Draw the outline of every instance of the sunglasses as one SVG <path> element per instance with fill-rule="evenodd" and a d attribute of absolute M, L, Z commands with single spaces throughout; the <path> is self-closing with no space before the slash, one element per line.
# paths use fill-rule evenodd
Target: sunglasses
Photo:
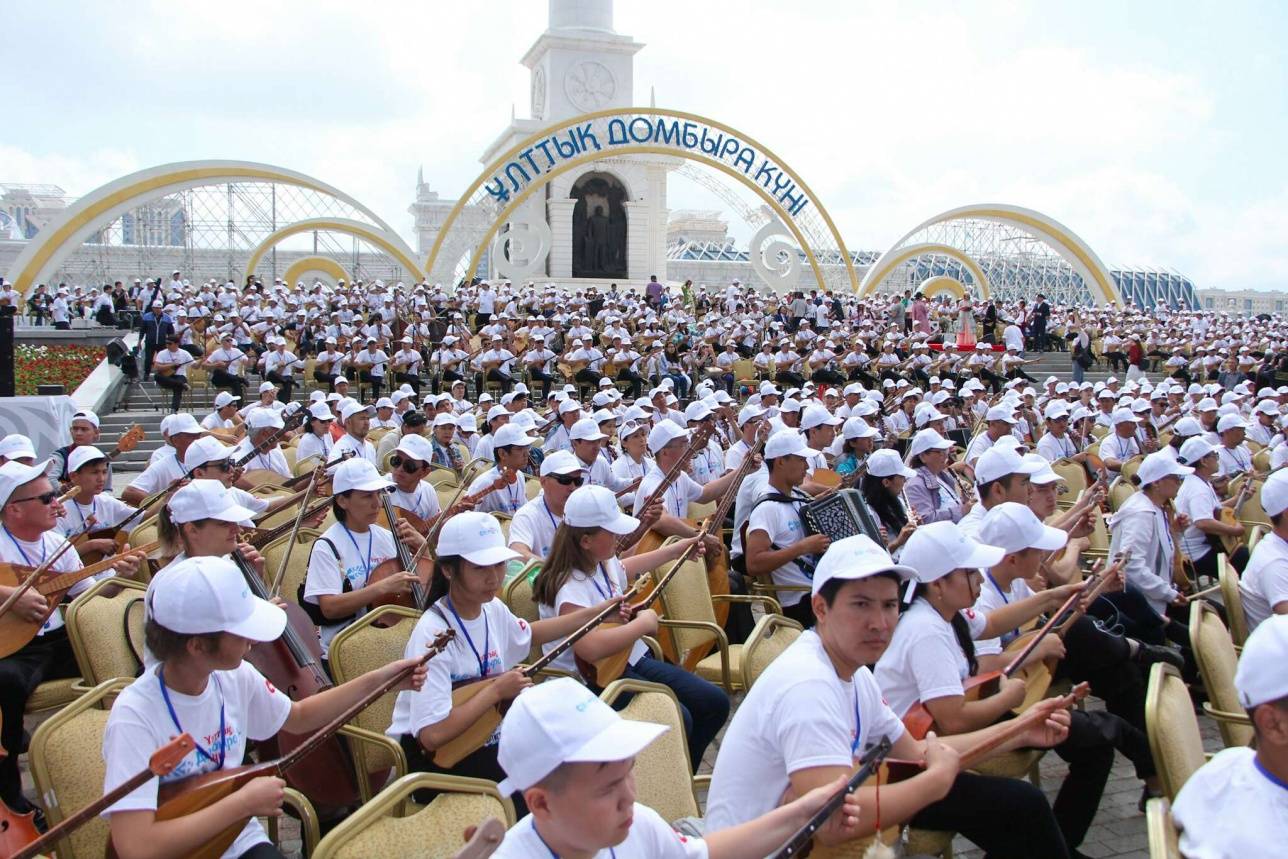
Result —
<path fill-rule="evenodd" d="M 585 478 L 579 475 L 574 476 L 566 475 L 551 475 L 551 477 L 563 486 L 567 486 L 582 487 Z"/>
<path fill-rule="evenodd" d="M 230 460 L 221 460 L 223 461 L 211 462 L 207 462 L 203 467 L 212 469 L 216 469 L 225 472 L 230 472 L 234 470 L 234 466 Z"/>
<path fill-rule="evenodd" d="M 408 459 L 398 456 L 392 456 L 389 463 L 395 468 L 400 467 L 407 473 L 414 473 L 426 467 L 426 464 L 418 460 Z"/>
<path fill-rule="evenodd" d="M 10 503 L 21 503 L 31 501 L 38 501 L 43 505 L 49 505 L 60 496 L 58 492 L 52 490 L 43 494 L 20 499 L 13 499 Z"/>

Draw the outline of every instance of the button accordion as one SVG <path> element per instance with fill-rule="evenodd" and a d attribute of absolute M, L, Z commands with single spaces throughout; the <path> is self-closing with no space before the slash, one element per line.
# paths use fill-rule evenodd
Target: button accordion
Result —
<path fill-rule="evenodd" d="M 824 534 L 833 542 L 858 534 L 864 534 L 883 547 L 887 544 L 881 534 L 876 518 L 868 507 L 859 490 L 845 489 L 827 494 L 804 505 L 801 510 L 801 516 L 809 534 Z"/>

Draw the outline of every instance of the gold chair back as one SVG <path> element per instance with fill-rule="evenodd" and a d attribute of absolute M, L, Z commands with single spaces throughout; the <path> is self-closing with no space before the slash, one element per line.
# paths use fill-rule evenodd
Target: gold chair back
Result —
<path fill-rule="evenodd" d="M 1179 672 L 1171 665 L 1156 663 L 1151 668 L 1146 698 L 1145 716 L 1148 740 L 1165 796 L 1173 801 L 1192 773 L 1204 764 L 1205 756 L 1198 721 L 1195 715 L 1189 692 Z"/>

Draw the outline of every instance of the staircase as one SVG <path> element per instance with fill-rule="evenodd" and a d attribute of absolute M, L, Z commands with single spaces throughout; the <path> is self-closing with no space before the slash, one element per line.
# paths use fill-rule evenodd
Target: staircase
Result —
<path fill-rule="evenodd" d="M 1024 356 L 1028 359 L 1037 361 L 1024 367 L 1027 374 L 1037 380 L 1037 387 L 1041 390 L 1042 383 L 1052 375 L 1065 382 L 1073 382 L 1072 363 L 1069 352 L 1029 352 Z M 1111 375 L 1125 382 L 1126 374 L 1121 371 L 1112 371 L 1107 361 L 1102 360 L 1084 372 L 1084 381 L 1094 383 L 1106 381 Z M 1165 377 L 1161 372 L 1146 373 L 1146 377 L 1152 384 L 1156 384 Z"/>

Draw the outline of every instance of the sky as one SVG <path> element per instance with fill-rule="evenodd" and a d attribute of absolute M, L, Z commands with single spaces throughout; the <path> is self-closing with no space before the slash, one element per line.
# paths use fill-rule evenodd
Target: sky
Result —
<path fill-rule="evenodd" d="M 1288 289 L 1288 55 L 1280 44 L 1288 29 L 1288 3 L 1135 0 L 922 2 L 616 0 L 614 28 L 647 45 L 635 58 L 635 102 L 708 115 L 766 144 L 803 176 L 835 220 L 850 249 L 882 251 L 915 225 L 941 211 L 972 203 L 1010 203 L 1042 211 L 1077 232 L 1107 264 L 1166 267 L 1190 276 L 1198 288 Z M 473 0 L 469 3 L 306 0 L 46 2 L 2 4 L 4 74 L 0 74 L 0 182 L 53 183 L 78 196 L 128 172 L 167 162 L 219 157 L 273 163 L 315 176 L 361 199 L 412 242 L 410 205 L 418 166 L 441 197 L 453 199 L 483 170 L 478 157 L 509 123 L 512 109 L 527 116 L 529 73 L 518 60 L 547 25 L 542 0 Z M 679 177 L 668 192 L 671 207 L 718 208 L 716 197 Z M 731 232 L 745 241 L 748 230 L 731 214 Z"/>

